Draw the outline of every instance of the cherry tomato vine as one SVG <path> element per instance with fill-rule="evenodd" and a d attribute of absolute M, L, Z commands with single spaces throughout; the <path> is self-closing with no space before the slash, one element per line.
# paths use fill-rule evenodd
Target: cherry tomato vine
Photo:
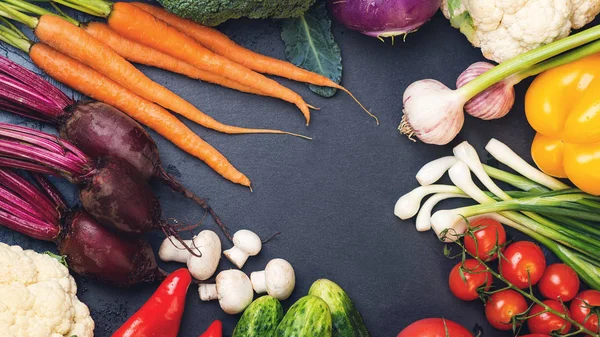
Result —
<path fill-rule="evenodd" d="M 560 301 L 561 305 L 565 312 L 559 311 L 549 306 L 535 296 L 533 292 L 533 288 L 530 281 L 527 291 L 520 288 L 505 278 L 502 274 L 502 263 L 498 263 L 498 272 L 487 264 L 491 259 L 484 260 L 480 256 L 477 244 L 476 234 L 475 233 L 478 229 L 469 227 L 467 231 L 463 234 L 459 234 L 452 231 L 452 229 L 444 231 L 440 235 L 440 240 L 445 243 L 444 250 L 444 255 L 451 259 L 460 257 L 463 265 L 461 269 L 461 276 L 465 282 L 464 272 L 475 269 L 464 266 L 467 259 L 475 259 L 480 265 L 474 273 L 488 273 L 505 284 L 504 288 L 492 290 L 487 290 L 485 284 L 478 288 L 478 292 L 481 294 L 480 298 L 485 302 L 486 298 L 496 293 L 507 290 L 513 290 L 532 302 L 527 310 L 514 316 L 511 321 L 513 332 L 518 336 L 523 323 L 529 319 L 547 313 L 555 315 L 574 327 L 574 331 L 561 334 L 553 331 L 552 336 L 557 337 L 570 337 L 582 334 L 592 337 L 600 337 L 600 332 L 591 331 L 582 324 L 573 319 L 567 313 L 567 307 L 564 302 Z M 497 254 L 498 260 L 507 259 L 503 254 L 503 251 L 508 242 L 497 242 L 488 256 L 492 256 Z M 467 249 L 461 240 L 466 237 L 472 238 L 475 243 L 475 249 Z M 460 254 L 452 255 L 451 250 L 451 246 L 447 243 L 450 238 L 454 244 L 459 246 L 461 250 Z M 531 309 L 536 305 L 544 309 L 530 316 Z M 591 307 L 591 311 L 586 320 L 593 314 L 600 311 L 600 307 Z"/>

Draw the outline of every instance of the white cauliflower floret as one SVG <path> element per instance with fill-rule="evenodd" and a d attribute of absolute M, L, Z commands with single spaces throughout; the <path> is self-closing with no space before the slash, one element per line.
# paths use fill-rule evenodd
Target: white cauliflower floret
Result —
<path fill-rule="evenodd" d="M 565 37 L 569 35 L 572 29 L 577 29 L 592 21 L 600 11 L 600 0 L 443 0 L 441 8 L 445 16 L 450 19 L 453 26 L 460 29 L 474 46 L 481 48 L 484 56 L 499 63 L 525 52 Z"/>
<path fill-rule="evenodd" d="M 94 323 L 90 315 L 89 309 L 76 296 L 76 285 L 67 268 L 55 259 L 45 254 L 39 254 L 30 250 L 24 250 L 17 246 L 9 246 L 0 242 L 0 309 L 0 329 L 2 336 L 13 337 L 93 337 Z"/>

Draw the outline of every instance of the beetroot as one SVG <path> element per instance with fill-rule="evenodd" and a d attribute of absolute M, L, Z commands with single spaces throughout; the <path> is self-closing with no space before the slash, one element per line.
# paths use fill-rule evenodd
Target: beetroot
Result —
<path fill-rule="evenodd" d="M 147 182 L 131 164 L 118 158 L 101 158 L 95 161 L 88 157 L 71 144 L 63 140 L 58 140 L 55 136 L 28 128 L 4 123 L 0 123 L 0 166 L 25 169 L 45 174 L 48 169 L 80 186 L 80 198 L 85 209 L 103 224 L 128 234 L 136 235 L 160 228 L 168 234 L 177 236 L 175 230 L 160 220 L 161 211 L 159 203 Z M 7 164 L 4 160 L 12 160 L 11 164 Z"/>
<path fill-rule="evenodd" d="M 118 158 L 102 158 L 96 162 L 96 167 L 93 175 L 88 178 L 80 191 L 80 199 L 86 210 L 100 222 L 128 234 L 141 234 L 162 227 L 160 218 L 161 214 L 160 205 L 147 182 L 140 176 L 134 167 Z"/>
<path fill-rule="evenodd" d="M 103 226 L 84 210 L 68 211 L 60 195 L 44 176 L 35 175 L 38 187 L 10 170 L 0 169 L 0 224 L 26 235 L 42 240 L 56 242 L 60 255 L 66 255 L 69 268 L 76 273 L 103 281 L 111 284 L 125 287 L 140 283 L 163 279 L 166 273 L 158 267 L 151 247 L 143 237 L 123 237 Z"/>
<path fill-rule="evenodd" d="M 124 238 L 100 225 L 93 217 L 83 210 L 78 210 L 71 213 L 66 219 L 56 240 L 60 254 L 68 256 L 68 266 L 76 273 L 83 276 L 87 276 L 120 286 L 124 287 L 143 282 L 150 282 L 164 278 L 165 272 L 158 268 L 152 249 L 146 240 L 142 237 L 134 238 Z"/>
<path fill-rule="evenodd" d="M 175 191 L 194 201 L 210 214 L 229 239 L 231 239 L 229 232 L 216 213 L 208 204 L 205 199 L 199 197 L 187 189 L 166 172 L 162 166 L 156 144 L 143 127 L 122 112 L 104 103 L 92 101 L 80 102 L 76 103 L 55 87 L 34 73 L 4 57 L 0 57 L 0 109 L 53 124 L 59 128 L 60 135 L 88 155 L 95 159 L 102 157 L 113 157 L 120 158 L 136 168 L 144 179 L 155 178 L 168 185 Z M 26 162 L 20 162 L 18 167 L 30 170 L 34 169 L 39 172 L 43 170 L 41 166 Z M 0 162 L 10 167 L 17 167 L 12 158 L 1 158 Z M 45 173 L 52 173 L 47 168 Z"/>

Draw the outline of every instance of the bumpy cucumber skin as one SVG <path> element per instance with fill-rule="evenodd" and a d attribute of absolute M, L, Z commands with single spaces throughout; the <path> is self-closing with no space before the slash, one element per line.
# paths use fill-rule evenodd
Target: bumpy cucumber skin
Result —
<path fill-rule="evenodd" d="M 314 282 L 309 291 L 309 295 L 317 296 L 325 301 L 331 310 L 333 330 L 332 337 L 370 337 L 369 333 L 360 314 L 356 309 L 346 292 L 338 284 L 326 279 L 321 279 Z"/>
<path fill-rule="evenodd" d="M 315 296 L 308 295 L 298 300 L 289 310 L 282 320 L 273 336 L 276 337 L 332 337 L 332 323 L 331 314 L 328 305 L 321 299 Z"/>
<path fill-rule="evenodd" d="M 279 300 L 267 295 L 257 299 L 245 310 L 234 331 L 232 337 L 269 337 L 273 335 L 284 315 L 282 306 Z"/>

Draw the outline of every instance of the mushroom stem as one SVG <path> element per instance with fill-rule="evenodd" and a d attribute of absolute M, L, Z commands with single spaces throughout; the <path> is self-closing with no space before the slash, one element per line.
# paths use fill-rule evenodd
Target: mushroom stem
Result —
<path fill-rule="evenodd" d="M 199 291 L 200 299 L 203 301 L 210 301 L 218 299 L 218 294 L 216 284 L 200 284 L 199 287 Z"/>
<path fill-rule="evenodd" d="M 266 279 L 266 274 L 264 270 L 263 271 L 253 272 L 252 272 L 250 277 L 251 281 L 254 291 L 258 294 L 266 293 L 267 292 Z"/>
<path fill-rule="evenodd" d="M 233 241 L 234 247 L 223 252 L 226 258 L 230 260 L 237 268 L 241 269 L 249 257 L 257 255 L 262 250 L 262 242 L 259 236 L 252 231 L 243 229 L 236 232 L 233 237 Z"/>
<path fill-rule="evenodd" d="M 181 242 L 169 235 L 162 243 L 159 249 L 159 253 L 158 254 L 161 261 L 168 262 L 175 262 L 186 263 L 186 262 L 191 254 L 183 245 L 184 243 L 188 248 L 193 246 L 192 240 L 184 240 Z"/>
<path fill-rule="evenodd" d="M 249 257 L 248 253 L 247 253 L 241 249 L 236 246 L 233 247 L 223 252 L 223 253 L 227 259 L 231 261 L 236 267 L 241 268 L 243 267 Z"/>

